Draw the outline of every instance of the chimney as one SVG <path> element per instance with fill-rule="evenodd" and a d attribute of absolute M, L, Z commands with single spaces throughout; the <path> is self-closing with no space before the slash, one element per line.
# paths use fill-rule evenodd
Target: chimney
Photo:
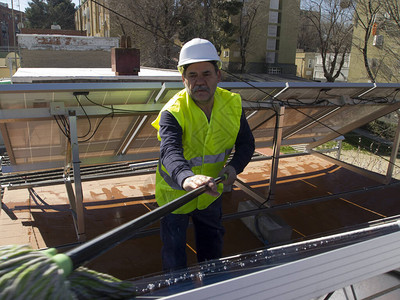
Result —
<path fill-rule="evenodd" d="M 111 61 L 112 71 L 114 71 L 116 75 L 138 75 L 140 68 L 140 53 L 139 49 L 131 48 L 131 42 L 130 37 L 122 36 L 120 42 L 120 48 L 111 48 Z"/>

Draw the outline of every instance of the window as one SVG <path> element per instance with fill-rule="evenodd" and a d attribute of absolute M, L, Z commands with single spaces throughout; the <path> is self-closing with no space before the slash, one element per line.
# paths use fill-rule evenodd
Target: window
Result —
<path fill-rule="evenodd" d="M 267 50 L 276 50 L 276 43 L 277 45 L 276 41 L 277 43 L 276 39 L 267 39 Z"/>
<path fill-rule="evenodd" d="M 279 8 L 279 2 L 281 1 L 277 0 L 270 0 L 270 9 L 274 9 L 278 10 Z"/>
<path fill-rule="evenodd" d="M 268 69 L 268 74 L 275 75 L 281 74 L 281 68 L 277 67 L 271 67 L 269 68 Z"/>
<path fill-rule="evenodd" d="M 278 30 L 278 26 L 276 25 L 268 25 L 268 36 L 275 37 L 277 37 Z"/>
<path fill-rule="evenodd" d="M 267 52 L 266 55 L 266 63 L 275 63 L 276 55 L 276 53 L 274 52 Z"/>
<path fill-rule="evenodd" d="M 269 14 L 269 23 L 279 23 L 279 13 L 274 11 L 270 11 Z"/>

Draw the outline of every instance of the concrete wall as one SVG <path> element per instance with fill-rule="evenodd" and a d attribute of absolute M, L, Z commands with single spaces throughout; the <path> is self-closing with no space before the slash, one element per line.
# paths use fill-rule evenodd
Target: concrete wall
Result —
<path fill-rule="evenodd" d="M 10 75 L 10 70 L 9 68 L 4 66 L 0 66 L 0 79 L 4 78 L 8 78 L 12 77 Z M 13 72 L 14 75 L 15 71 L 15 69 Z"/>
<path fill-rule="evenodd" d="M 10 64 L 9 58 L 11 58 L 11 62 L 15 61 L 14 56 L 15 58 L 15 54 L 14 52 L 10 52 L 5 58 L 0 58 L 0 80 L 3 79 L 10 79 L 13 74 L 15 74 L 16 70 L 16 67 L 14 63 L 12 63 L 12 68 L 10 71 L 10 67 L 9 62 Z M 17 59 L 19 62 L 19 55 L 17 55 Z M 18 62 L 18 67 L 20 66 Z"/>
<path fill-rule="evenodd" d="M 21 62 L 21 66 L 25 68 L 50 68 L 54 67 L 61 68 L 85 67 L 98 68 L 111 68 L 111 49 L 119 46 L 119 38 L 115 37 L 104 38 L 100 37 L 72 36 L 58 35 L 21 34 L 17 36 L 20 47 Z"/>

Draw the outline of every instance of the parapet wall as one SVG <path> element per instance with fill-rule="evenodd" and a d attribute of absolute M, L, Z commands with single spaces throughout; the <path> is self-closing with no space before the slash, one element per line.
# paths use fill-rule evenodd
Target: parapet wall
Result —
<path fill-rule="evenodd" d="M 65 35 L 35 34 L 21 34 L 17 35 L 21 58 L 21 66 L 27 68 L 62 68 L 85 67 L 106 68 L 111 67 L 111 49 L 119 46 L 119 38 L 115 37 L 110 37 L 106 38 L 100 37 L 72 36 Z"/>

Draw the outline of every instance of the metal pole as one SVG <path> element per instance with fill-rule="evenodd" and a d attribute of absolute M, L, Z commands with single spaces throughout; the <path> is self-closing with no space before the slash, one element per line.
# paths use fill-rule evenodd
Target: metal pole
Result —
<path fill-rule="evenodd" d="M 398 124 L 395 137 L 394 139 L 393 146 L 389 163 L 386 176 L 386 184 L 387 184 L 391 181 L 393 174 L 394 167 L 396 164 L 396 160 L 399 148 L 400 138 L 400 114 L 398 113 L 397 112 L 398 120 Z"/>
<path fill-rule="evenodd" d="M 13 48 L 14 54 L 14 60 L 16 64 L 16 71 L 17 69 L 17 64 L 16 47 L 16 40 L 15 23 L 14 10 L 13 5 L 13 1 L 15 0 L 11 0 L 12 12 L 12 25 L 13 29 L 12 30 L 13 38 L 13 42 L 14 50 Z"/>
<path fill-rule="evenodd" d="M 79 241 L 86 241 L 85 231 L 84 216 L 83 201 L 83 197 L 82 184 L 80 172 L 80 165 L 79 152 L 77 130 L 77 119 L 75 111 L 69 111 L 70 139 L 72 154 L 73 173 L 74 179 L 76 205 L 77 233 Z"/>
<path fill-rule="evenodd" d="M 276 135 L 274 139 L 273 150 L 273 154 L 271 170 L 270 183 L 268 191 L 267 198 L 270 202 L 274 200 L 274 197 L 276 186 L 277 177 L 279 161 L 280 152 L 280 148 L 282 140 L 283 124 L 285 108 L 283 105 L 278 105 L 274 107 L 277 109 L 276 122 Z"/>

